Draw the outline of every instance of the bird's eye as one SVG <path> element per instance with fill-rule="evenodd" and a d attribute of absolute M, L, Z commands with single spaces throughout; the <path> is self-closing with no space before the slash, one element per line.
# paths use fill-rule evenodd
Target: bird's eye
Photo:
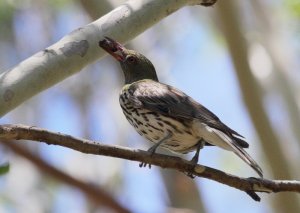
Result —
<path fill-rule="evenodd" d="M 126 60 L 130 63 L 132 64 L 136 63 L 137 59 L 133 56 L 128 56 Z"/>

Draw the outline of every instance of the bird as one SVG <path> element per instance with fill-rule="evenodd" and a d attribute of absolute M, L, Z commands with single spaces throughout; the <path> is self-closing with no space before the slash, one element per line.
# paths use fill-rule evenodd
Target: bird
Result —
<path fill-rule="evenodd" d="M 263 173 L 261 168 L 249 154 L 243 149 L 250 147 L 244 137 L 223 123 L 215 114 L 186 94 L 175 87 L 159 82 L 155 68 L 151 61 L 139 52 L 125 48 L 122 44 L 108 37 L 104 37 L 104 39 L 99 41 L 99 46 L 112 56 L 119 62 L 125 77 L 125 83 L 120 93 L 119 98 L 120 105 L 126 118 L 139 134 L 154 144 L 148 151 L 152 156 L 158 147 L 164 148 L 176 153 L 185 154 L 193 151 L 197 151 L 190 162 L 197 166 L 200 150 L 205 146 L 216 146 L 233 152 L 252 168 L 262 179 Z M 145 163 L 141 163 L 140 166 L 145 166 Z"/>

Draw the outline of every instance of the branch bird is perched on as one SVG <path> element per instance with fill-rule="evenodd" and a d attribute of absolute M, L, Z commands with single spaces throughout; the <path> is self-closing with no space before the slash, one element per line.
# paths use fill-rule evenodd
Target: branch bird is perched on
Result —
<path fill-rule="evenodd" d="M 110 38 L 106 37 L 105 39 L 99 42 L 99 46 L 119 61 L 125 77 L 125 86 L 123 87 L 119 98 L 121 107 L 128 121 L 137 131 L 141 135 L 145 137 L 155 144 L 148 150 L 153 154 L 158 146 L 160 146 L 176 153 L 185 153 L 196 150 L 196 153 L 192 160 L 192 164 L 196 165 L 198 160 L 200 150 L 205 145 L 214 145 L 233 152 L 249 165 L 262 177 L 262 170 L 259 166 L 243 148 L 248 148 L 248 144 L 241 135 L 227 126 L 219 120 L 219 118 L 206 108 L 181 91 L 171 86 L 159 82 L 157 76 L 156 71 L 152 63 L 143 55 L 135 51 L 126 49 L 124 46 Z"/>

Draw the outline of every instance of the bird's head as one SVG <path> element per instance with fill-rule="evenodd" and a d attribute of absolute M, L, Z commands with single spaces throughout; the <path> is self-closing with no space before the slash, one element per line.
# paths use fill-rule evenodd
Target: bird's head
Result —
<path fill-rule="evenodd" d="M 153 65 L 149 59 L 148 59 L 143 55 L 133 50 L 129 50 L 119 43 L 110 38 L 106 37 L 104 38 L 106 39 L 99 41 L 99 46 L 101 47 L 118 61 L 119 61 L 125 77 L 125 84 L 130 84 L 136 81 L 145 79 L 149 79 L 153 80 L 158 81 L 158 80 L 155 69 Z"/>

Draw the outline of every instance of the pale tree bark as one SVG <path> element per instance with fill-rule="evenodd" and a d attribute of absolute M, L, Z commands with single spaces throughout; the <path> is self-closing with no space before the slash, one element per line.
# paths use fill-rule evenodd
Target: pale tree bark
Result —
<path fill-rule="evenodd" d="M 125 43 L 153 25 L 165 17 L 171 14 L 184 6 L 201 4 L 207 6 L 214 4 L 217 0 L 171 0 L 167 1 L 161 0 L 141 0 L 139 1 L 131 0 L 120 6 L 106 15 L 91 23 L 75 30 L 61 39 L 61 40 L 42 51 L 23 61 L 11 69 L 4 72 L 0 75 L 0 116 L 1 116 L 13 109 L 26 100 L 35 95 L 79 71 L 85 66 L 104 56 L 104 51 L 98 47 L 98 42 L 105 36 L 109 36 L 123 43 Z"/>
<path fill-rule="evenodd" d="M 219 18 L 225 38 L 227 42 L 230 53 L 232 56 L 233 62 L 240 85 L 243 98 L 248 110 L 261 142 L 263 150 L 269 162 L 272 175 L 276 178 L 283 178 L 292 179 L 293 173 L 287 163 L 287 159 L 282 150 L 279 143 L 280 143 L 270 123 L 265 111 L 263 104 L 263 98 L 258 84 L 252 74 L 249 66 L 247 52 L 247 44 L 245 39 L 243 36 L 242 28 L 239 21 L 241 16 L 240 16 L 236 5 L 237 1 L 231 0 L 225 2 L 221 2 L 217 5 Z M 296 196 L 290 194 L 286 195 L 281 195 L 276 197 L 277 208 L 273 210 L 280 212 L 300 212 L 300 205 Z"/>

